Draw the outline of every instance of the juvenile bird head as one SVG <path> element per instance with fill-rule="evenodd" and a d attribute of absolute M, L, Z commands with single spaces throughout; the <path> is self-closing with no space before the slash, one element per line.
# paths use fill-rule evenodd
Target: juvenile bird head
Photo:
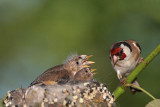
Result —
<path fill-rule="evenodd" d="M 75 76 L 75 73 L 81 70 L 81 69 L 90 67 L 91 64 L 96 63 L 92 61 L 88 61 L 88 58 L 92 57 L 90 56 L 92 55 L 86 56 L 88 55 L 78 55 L 73 57 L 64 64 L 64 68 L 69 71 L 73 73 Z"/>
<path fill-rule="evenodd" d="M 88 68 L 84 68 L 82 69 L 75 74 L 74 79 L 76 81 L 88 81 L 93 79 L 93 75 L 95 74 L 92 73 L 92 69 Z"/>

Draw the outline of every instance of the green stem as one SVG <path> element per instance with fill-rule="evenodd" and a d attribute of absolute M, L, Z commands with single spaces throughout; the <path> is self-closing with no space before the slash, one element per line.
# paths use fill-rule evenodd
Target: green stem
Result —
<path fill-rule="evenodd" d="M 148 92 L 142 88 L 136 85 L 132 84 L 126 84 L 123 86 L 127 86 L 130 87 L 130 86 L 138 89 L 142 91 L 152 98 L 153 100 L 157 99 Z"/>
<path fill-rule="evenodd" d="M 130 74 L 127 78 L 126 81 L 126 83 L 130 83 L 137 77 L 140 72 L 142 72 L 143 69 L 157 56 L 160 52 L 160 43 L 148 56 L 144 59 L 145 63 L 143 62 L 138 65 Z M 124 87 L 126 86 L 118 86 L 117 88 L 113 93 L 115 97 L 116 100 L 121 94 L 123 94 L 125 91 Z"/>

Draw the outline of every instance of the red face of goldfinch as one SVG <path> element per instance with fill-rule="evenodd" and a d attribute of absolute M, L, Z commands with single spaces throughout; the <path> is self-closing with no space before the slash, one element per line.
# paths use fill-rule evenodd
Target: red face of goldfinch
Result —
<path fill-rule="evenodd" d="M 114 68 L 117 73 L 117 77 L 120 79 L 122 78 L 122 74 L 126 74 L 128 71 L 128 73 L 132 71 L 136 66 L 138 62 L 140 57 L 141 49 L 139 45 L 136 41 L 132 40 L 124 40 L 126 41 L 122 41 L 114 43 L 111 47 L 110 56 L 111 62 Z"/>
<path fill-rule="evenodd" d="M 117 61 L 121 60 L 125 60 L 123 59 L 127 56 L 126 55 L 123 51 L 123 48 L 119 47 L 112 49 L 111 52 L 112 59 L 114 66 L 117 62 Z"/>

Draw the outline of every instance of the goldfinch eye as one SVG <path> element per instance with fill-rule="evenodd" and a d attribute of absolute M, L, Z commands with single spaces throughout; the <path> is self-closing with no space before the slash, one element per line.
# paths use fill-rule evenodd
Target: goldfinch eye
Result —
<path fill-rule="evenodd" d="M 121 54 L 119 55 L 123 54 L 123 49 L 121 49 L 119 53 Z"/>
<path fill-rule="evenodd" d="M 120 47 L 118 48 L 112 49 L 111 51 L 111 55 L 115 55 L 119 53 L 122 49 Z"/>

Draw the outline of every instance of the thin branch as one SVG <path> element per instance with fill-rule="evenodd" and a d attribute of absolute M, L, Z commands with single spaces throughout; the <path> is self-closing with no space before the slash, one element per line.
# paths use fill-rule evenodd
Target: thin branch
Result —
<path fill-rule="evenodd" d="M 136 85 L 132 84 L 125 84 L 125 86 L 129 87 L 133 87 L 138 89 L 142 91 L 149 96 L 154 100 L 156 99 L 156 98 L 144 89 Z"/>
<path fill-rule="evenodd" d="M 139 74 L 141 72 L 142 72 L 143 69 L 157 56 L 160 52 L 160 44 L 143 60 L 147 63 L 143 63 L 143 62 L 138 65 L 130 74 L 127 78 L 126 80 L 126 84 L 127 82 L 128 84 L 132 82 Z M 116 100 L 121 94 L 123 94 L 125 92 L 125 88 L 124 90 L 125 86 L 124 85 L 122 86 L 118 86 L 117 88 L 113 93 L 115 97 Z"/>

